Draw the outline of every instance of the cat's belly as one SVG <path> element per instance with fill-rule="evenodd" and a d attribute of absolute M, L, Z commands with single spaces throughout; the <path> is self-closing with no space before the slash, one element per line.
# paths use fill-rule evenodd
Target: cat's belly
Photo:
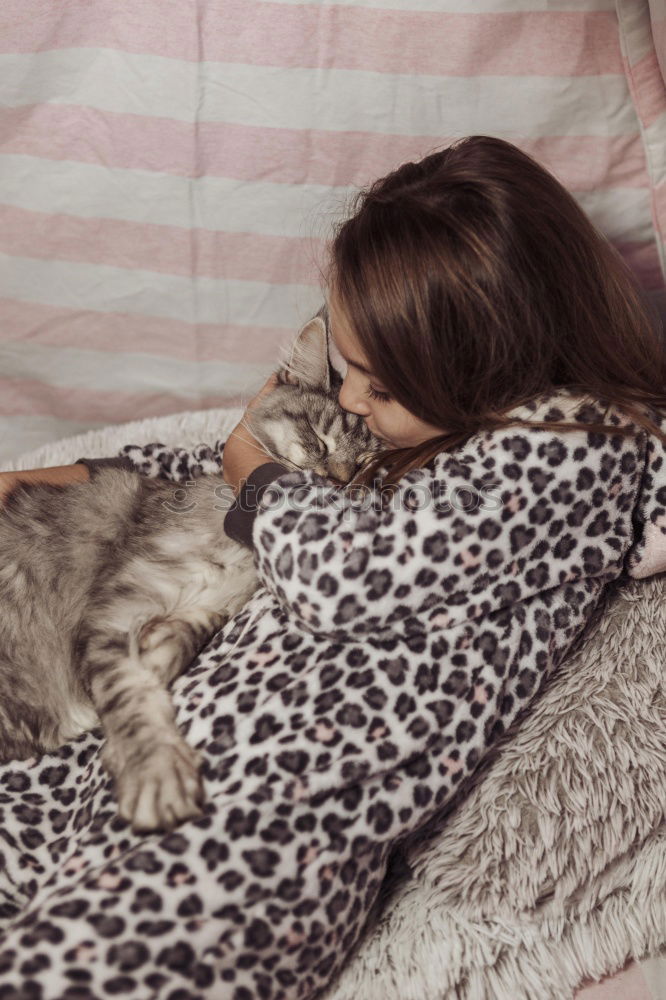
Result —
<path fill-rule="evenodd" d="M 193 559 L 186 564 L 185 579 L 181 581 L 181 592 L 178 603 L 183 607 L 200 607 L 225 612 L 230 618 L 239 611 L 249 599 L 257 588 L 258 580 L 253 563 L 249 560 L 245 559 L 230 567 L 227 561 L 222 569 L 211 565 L 208 561 Z"/>
<path fill-rule="evenodd" d="M 184 558 L 178 572 L 170 572 L 157 588 L 164 602 L 163 613 L 177 617 L 180 611 L 191 620 L 193 611 L 199 609 L 203 612 L 209 610 L 225 612 L 231 617 L 241 610 L 257 588 L 258 581 L 251 554 L 246 548 L 231 542 L 225 548 L 223 565 L 219 565 L 194 553 Z M 52 748 L 57 747 L 81 734 L 102 726 L 99 717 L 91 701 L 83 693 L 69 696 L 65 705 L 61 707 L 59 729 Z M 159 569 L 153 579 L 157 585 L 160 574 Z"/>
<path fill-rule="evenodd" d="M 209 542 L 202 533 L 200 546 L 187 545 L 187 539 L 172 531 L 158 540 L 159 549 L 167 557 L 179 556 L 177 566 L 148 565 L 137 560 L 129 565 L 139 583 L 149 577 L 166 613 L 177 615 L 179 610 L 199 609 L 226 613 L 230 618 L 241 609 L 257 588 L 258 581 L 251 550 L 227 538 L 222 545 L 215 544 L 212 535 Z M 131 585 L 132 580 L 128 573 L 126 582 Z"/>

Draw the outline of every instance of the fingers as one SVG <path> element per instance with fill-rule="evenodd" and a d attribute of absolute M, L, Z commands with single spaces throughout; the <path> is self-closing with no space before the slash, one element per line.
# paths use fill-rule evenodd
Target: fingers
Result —
<path fill-rule="evenodd" d="M 271 392 L 278 384 L 276 373 L 272 373 L 260 390 L 250 401 L 248 404 L 247 409 L 249 409 L 263 397 Z"/>

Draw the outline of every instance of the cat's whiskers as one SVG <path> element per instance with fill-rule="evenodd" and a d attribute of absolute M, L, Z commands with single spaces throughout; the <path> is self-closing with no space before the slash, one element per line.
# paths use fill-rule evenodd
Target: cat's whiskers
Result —
<path fill-rule="evenodd" d="M 255 449 L 257 452 L 268 456 L 275 461 L 288 467 L 294 471 L 302 471 L 302 467 L 282 455 L 277 455 L 270 446 L 263 440 L 258 432 L 251 428 L 245 417 L 242 417 L 238 425 L 247 430 L 252 439 L 248 439 L 238 433 L 238 427 L 231 432 L 229 437 L 236 436 Z"/>
<path fill-rule="evenodd" d="M 246 443 L 253 445 L 256 449 L 255 441 L 259 442 L 262 451 L 267 454 L 275 461 L 287 466 L 294 471 L 302 471 L 302 467 L 283 455 L 277 455 L 265 441 L 261 438 L 260 434 L 254 431 L 248 423 L 244 416 L 239 423 L 253 436 L 254 441 L 246 441 Z"/>
<path fill-rule="evenodd" d="M 228 440 L 234 437 L 238 437 L 244 444 L 248 445 L 260 454 L 265 455 L 266 453 L 266 448 L 258 446 L 253 434 L 250 439 L 239 433 L 236 427 L 228 436 Z M 249 431 L 249 426 L 245 428 Z"/>
<path fill-rule="evenodd" d="M 268 448 L 260 433 L 255 429 L 252 426 L 248 421 L 245 415 L 241 418 L 240 425 L 246 429 L 261 446 L 264 450 L 268 450 Z"/>

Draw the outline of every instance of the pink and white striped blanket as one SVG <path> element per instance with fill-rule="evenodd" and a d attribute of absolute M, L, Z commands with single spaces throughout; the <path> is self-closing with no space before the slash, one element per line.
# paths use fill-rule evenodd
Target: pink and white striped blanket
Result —
<path fill-rule="evenodd" d="M 553 170 L 623 254 L 650 294 L 663 290 L 663 238 L 666 198 L 664 157 L 666 97 L 658 56 L 664 57 L 663 0 L 282 0 L 146 0 L 131 4 L 107 0 L 3 0 L 0 21 L 0 462 L 43 443 L 108 423 L 239 402 L 256 389 L 295 329 L 321 302 L 318 268 L 332 223 L 345 214 L 349 194 L 401 163 L 470 133 L 494 134 L 515 141 Z"/>

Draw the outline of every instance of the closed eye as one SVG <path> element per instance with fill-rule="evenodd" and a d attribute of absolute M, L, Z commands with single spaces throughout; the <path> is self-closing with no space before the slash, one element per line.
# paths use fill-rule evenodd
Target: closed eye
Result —
<path fill-rule="evenodd" d="M 320 452 L 322 456 L 326 456 L 329 452 L 329 448 L 327 442 L 315 432 L 318 441 L 320 445 Z"/>
<path fill-rule="evenodd" d="M 376 389 L 371 385 L 369 384 L 365 394 L 373 400 L 377 400 L 383 402 L 387 402 L 391 399 L 390 395 L 386 392 L 381 391 Z"/>

